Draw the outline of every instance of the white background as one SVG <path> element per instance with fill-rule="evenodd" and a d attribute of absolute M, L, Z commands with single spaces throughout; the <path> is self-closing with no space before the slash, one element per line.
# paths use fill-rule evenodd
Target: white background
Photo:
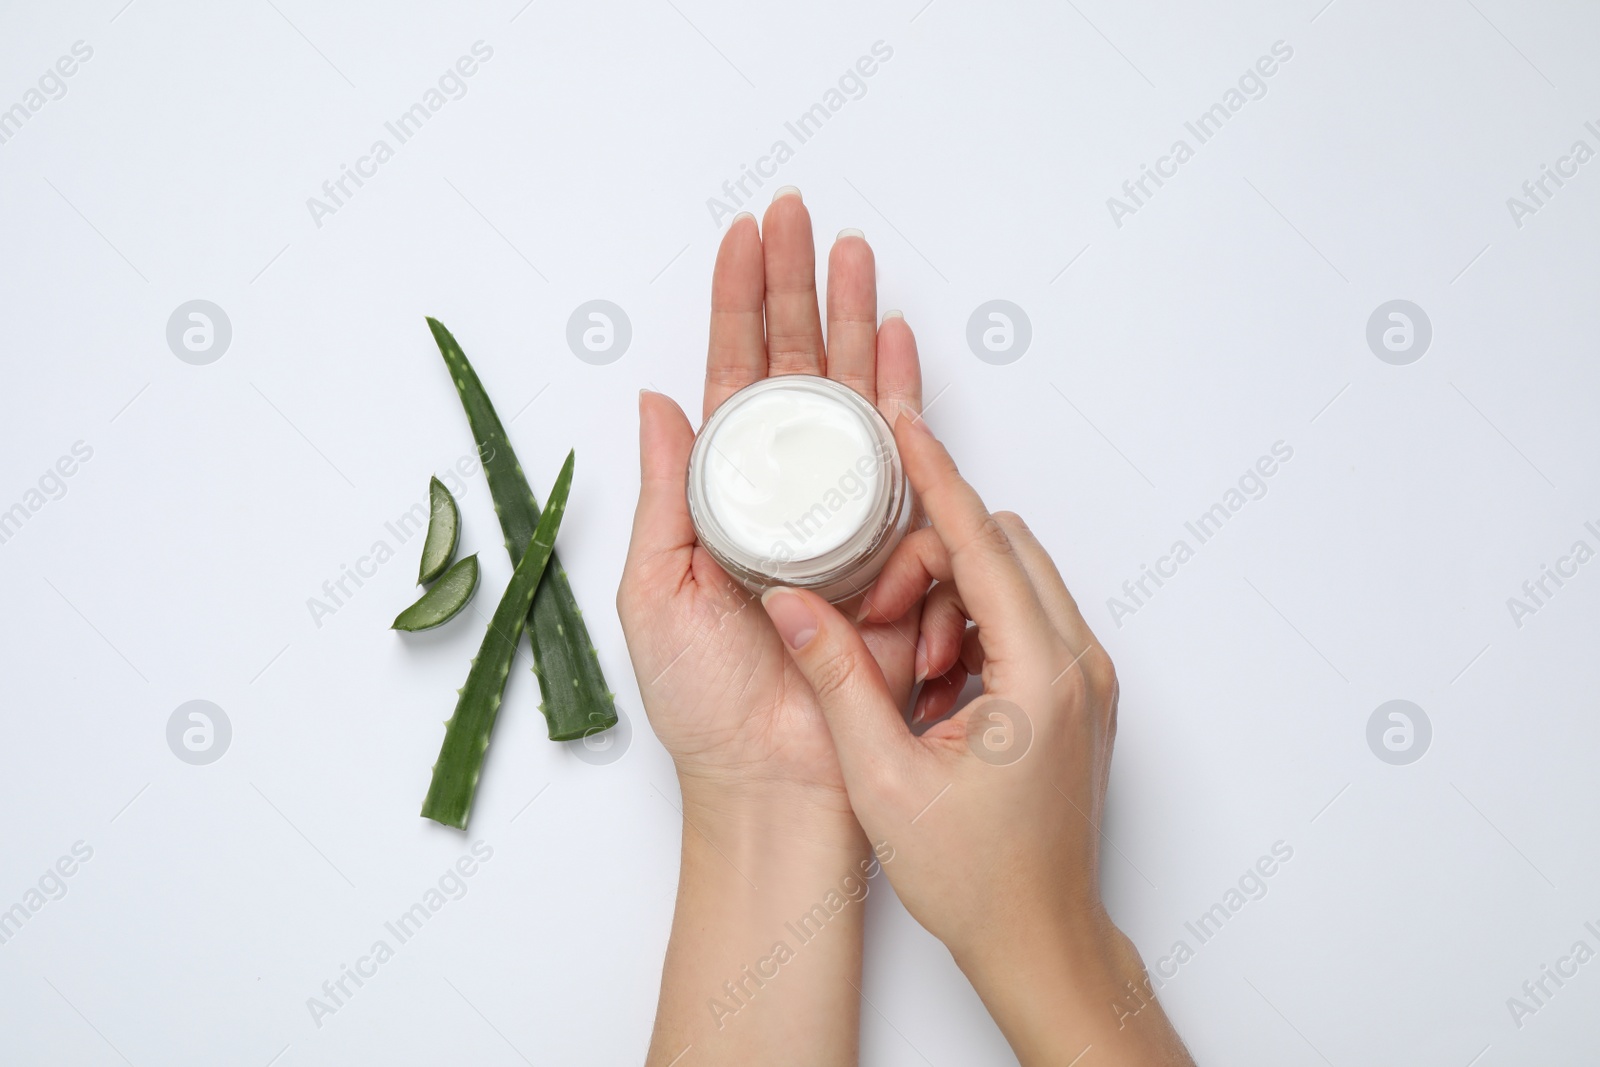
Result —
<path fill-rule="evenodd" d="M 94 855 L 0 952 L 0 1061 L 35 1064 L 634 1063 L 643 1057 L 674 890 L 679 818 L 671 764 L 646 725 L 612 605 L 636 487 L 634 394 L 647 383 L 698 406 L 716 225 L 706 204 L 881 39 L 894 55 L 768 185 L 799 184 L 822 236 L 860 226 L 877 250 L 883 308 L 901 307 L 920 336 L 933 423 L 992 505 L 1021 511 L 1051 549 L 1121 671 L 1121 727 L 1105 832 L 1104 893 L 1151 965 L 1278 840 L 1294 855 L 1162 991 L 1201 1064 L 1447 1066 L 1590 1063 L 1600 1030 L 1600 962 L 1589 963 L 1518 1029 L 1505 1002 L 1600 922 L 1595 642 L 1600 564 L 1592 561 L 1518 628 L 1506 602 L 1600 520 L 1595 343 L 1600 161 L 1591 162 L 1518 228 L 1505 202 L 1600 119 L 1592 5 L 1475 0 L 993 5 L 944 0 L 764 8 L 702 0 L 428 5 L 100 0 L 2 9 L 0 108 L 12 106 L 79 39 L 94 55 L 0 150 L 0 303 L 6 331 L 0 410 L 0 509 L 16 504 L 78 440 L 94 454 L 1 548 L 0 908 L 12 906 L 78 840 Z M 415 541 L 318 627 L 306 605 L 472 444 L 422 317 L 452 326 L 490 388 L 540 495 L 572 446 L 579 466 L 560 548 L 633 739 L 618 761 L 594 767 L 546 739 L 525 651 L 514 671 L 471 828 L 495 853 L 451 903 L 319 1029 L 305 1003 L 428 889 L 471 840 L 416 817 L 442 730 L 483 625 L 474 617 L 404 640 L 385 627 L 414 594 Z M 880 878 L 870 899 L 862 1060 L 888 1065 L 1011 1063 L 1004 1043 L 940 945 L 909 919 Z M 1116 226 L 1105 203 L 1281 39 L 1294 56 L 1139 212 Z M 480 39 L 494 56 L 339 212 L 315 226 L 306 203 Z M 1120 628 L 1105 605 L 1279 440 L 1294 459 Z M 1381 363 L 1364 340 L 1368 315 L 1395 297 L 1417 302 L 1433 322 L 1432 347 L 1409 367 Z M 232 721 L 232 745 L 218 763 L 190 767 L 167 748 L 166 720 L 189 699 L 214 700 Z M 565 346 L 568 314 L 594 297 L 626 308 L 634 341 L 612 365 L 582 363 Z M 1034 340 L 1019 362 L 993 367 L 966 346 L 967 316 L 992 297 L 1024 307 Z M 1367 747 L 1368 716 L 1396 697 L 1424 708 L 1434 739 L 1419 763 L 1391 767 Z M 167 317 L 195 297 L 225 308 L 234 338 L 220 361 L 194 367 L 168 350 Z M 481 475 L 463 493 L 463 550 L 482 553 L 485 613 L 510 572 Z"/>

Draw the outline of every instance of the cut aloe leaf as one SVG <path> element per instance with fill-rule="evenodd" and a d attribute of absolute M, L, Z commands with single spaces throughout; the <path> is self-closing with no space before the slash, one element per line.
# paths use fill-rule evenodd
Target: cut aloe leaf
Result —
<path fill-rule="evenodd" d="M 542 516 L 491 619 L 451 719 L 447 722 L 445 736 L 421 813 L 429 819 L 464 830 L 515 651 L 538 588 L 552 554 L 555 538 L 564 512 L 572 478 L 574 455 L 569 452 Z"/>
<path fill-rule="evenodd" d="M 450 491 L 434 476 L 430 481 L 430 519 L 421 557 L 418 584 L 426 584 L 439 576 L 450 564 L 456 550 L 459 534 L 459 510 Z"/>
<path fill-rule="evenodd" d="M 551 740 L 571 740 L 608 729 L 618 722 L 613 695 L 608 689 L 589 634 L 559 558 L 553 557 L 534 601 L 530 629 L 534 668 L 542 696 L 541 706 Z M 438 320 L 426 319 L 465 409 L 513 564 L 522 558 L 540 516 L 539 509 L 504 429 L 483 386 L 456 340 Z"/>
<path fill-rule="evenodd" d="M 414 603 L 397 616 L 390 628 L 405 631 L 420 631 L 438 626 L 452 618 L 462 610 L 475 593 L 479 579 L 479 567 L 475 554 L 461 560 L 454 565 Z"/>

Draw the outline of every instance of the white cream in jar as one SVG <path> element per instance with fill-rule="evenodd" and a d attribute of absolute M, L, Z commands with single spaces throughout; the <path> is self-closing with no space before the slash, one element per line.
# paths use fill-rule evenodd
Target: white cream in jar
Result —
<path fill-rule="evenodd" d="M 781 375 L 764 379 L 732 395 L 705 421 L 692 452 L 688 476 L 689 509 L 702 545 L 728 572 L 754 593 L 779 584 L 810 589 L 837 603 L 866 589 L 910 524 L 911 495 L 889 425 L 873 405 L 846 385 L 812 375 Z"/>

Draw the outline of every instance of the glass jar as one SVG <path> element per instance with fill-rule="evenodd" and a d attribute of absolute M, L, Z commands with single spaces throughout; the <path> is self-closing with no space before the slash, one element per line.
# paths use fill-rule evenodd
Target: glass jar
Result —
<path fill-rule="evenodd" d="M 867 589 L 909 527 L 913 498 L 889 424 L 874 405 L 849 387 L 820 376 L 791 374 L 765 378 L 733 394 L 712 413 L 699 432 L 689 463 L 687 487 L 689 510 L 702 547 L 734 578 L 757 595 L 776 585 L 808 589 L 837 604 Z"/>

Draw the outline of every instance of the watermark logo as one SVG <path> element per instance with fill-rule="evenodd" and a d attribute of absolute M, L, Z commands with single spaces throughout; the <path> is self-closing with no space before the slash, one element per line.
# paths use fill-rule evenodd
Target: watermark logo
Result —
<path fill-rule="evenodd" d="M 1030 346 L 1032 334 L 1031 321 L 1023 309 L 1011 301 L 996 299 L 984 303 L 974 310 L 968 321 L 966 333 L 969 346 L 978 359 L 992 365 L 1006 365 L 1020 360 Z"/>
<path fill-rule="evenodd" d="M 783 967 L 796 958 L 800 950 L 824 934 L 833 919 L 853 905 L 861 905 L 870 892 L 870 882 L 895 856 L 895 850 L 886 840 L 873 845 L 873 854 L 850 869 L 835 888 L 831 888 L 804 913 L 783 925 L 784 936 L 774 941 L 769 952 L 741 968 L 736 977 L 723 982 L 720 993 L 707 999 L 707 1007 L 711 1020 L 719 1031 L 757 997 L 763 989 L 780 975 Z"/>
<path fill-rule="evenodd" d="M 794 539 L 777 538 L 761 568 L 779 576 L 787 574 L 785 566 L 798 560 L 809 560 L 837 545 L 849 536 L 848 529 L 841 533 L 834 521 L 842 515 L 859 522 L 863 516 L 859 510 L 850 506 L 875 493 L 889 454 L 887 442 L 878 441 L 870 452 L 861 454 L 834 479 L 810 505 L 797 513 L 793 519 L 784 522 L 784 532 Z M 801 552 L 808 544 L 817 546 L 808 554 Z"/>
<path fill-rule="evenodd" d="M 1431 345 L 1432 333 L 1431 321 L 1425 311 L 1413 302 L 1396 298 L 1380 305 L 1369 318 L 1365 329 L 1368 346 L 1379 359 L 1392 365 L 1408 365 L 1421 359 Z"/>
<path fill-rule="evenodd" d="M 181 360 L 192 365 L 208 365 L 220 359 L 230 346 L 232 335 L 231 321 L 223 308 L 210 301 L 198 299 L 185 302 L 173 311 L 166 325 L 167 342 L 172 352 Z"/>
<path fill-rule="evenodd" d="M 392 920 L 382 923 L 386 935 L 374 940 L 366 953 L 355 958 L 353 964 L 342 962 L 335 976 L 324 981 L 319 991 L 306 998 L 306 1006 L 315 1028 L 321 1029 L 328 1018 L 342 1010 L 366 984 L 380 974 L 382 966 L 394 958 L 399 948 L 409 942 L 447 905 L 464 897 L 470 890 L 469 881 L 493 858 L 493 847 L 480 839 L 471 843 L 468 853 L 464 853 L 450 866 L 404 911 Z"/>
<path fill-rule="evenodd" d="M 19 101 L 8 106 L 0 101 L 0 144 L 7 143 L 20 132 L 23 126 L 49 103 L 63 98 L 68 93 L 68 81 L 94 54 L 94 48 L 82 39 L 72 43 L 69 55 L 61 55 L 52 67 L 48 67 L 37 79 L 36 86 L 27 88 Z"/>
<path fill-rule="evenodd" d="M 967 721 L 967 744 L 971 752 L 980 760 L 993 766 L 1010 766 L 1021 760 L 1030 749 L 1034 736 L 1034 731 L 1030 716 L 1014 703 L 1001 699 L 991 699 L 975 705 Z"/>
<path fill-rule="evenodd" d="M 616 708 L 617 723 L 610 728 L 592 727 L 580 738 L 567 743 L 568 750 L 580 761 L 593 766 L 605 766 L 616 762 L 622 758 L 631 746 L 632 736 L 631 721 L 622 708 Z M 591 717 L 598 717 L 599 713 L 592 712 Z"/>
<path fill-rule="evenodd" d="M 1596 151 L 1587 140 L 1580 138 L 1574 141 L 1566 154 L 1558 157 L 1553 168 L 1548 164 L 1541 164 L 1539 175 L 1522 183 L 1520 196 L 1514 195 L 1507 198 L 1506 205 L 1515 228 L 1519 230 L 1524 227 L 1526 219 L 1537 214 L 1572 179 L 1578 176 L 1583 165 L 1596 157 Z M 1584 130 L 1600 142 L 1600 125 L 1592 120 L 1584 122 Z"/>
<path fill-rule="evenodd" d="M 629 347 L 632 335 L 631 322 L 625 311 L 618 305 L 608 300 L 596 299 L 583 303 L 573 311 L 567 323 L 566 332 L 567 342 L 572 352 L 581 360 L 592 365 L 607 365 L 620 359 Z"/>
<path fill-rule="evenodd" d="M 0 946 L 9 943 L 46 905 L 65 897 L 69 889 L 68 881 L 94 856 L 94 849 L 82 839 L 72 843 L 69 854 L 63 854 L 51 865 L 46 867 L 35 884 L 26 889 L 19 900 L 0 910 Z"/>
<path fill-rule="evenodd" d="M 1526 1019 L 1535 1015 L 1571 980 L 1577 977 L 1585 964 L 1597 956 L 1587 937 L 1592 937 L 1600 944 L 1600 927 L 1593 921 L 1584 922 L 1586 937 L 1577 939 L 1565 955 L 1558 957 L 1553 964 L 1542 964 L 1535 976 L 1522 984 L 1520 997 L 1515 995 L 1507 998 L 1506 1005 L 1515 1029 L 1520 1030 L 1526 1025 Z"/>
<path fill-rule="evenodd" d="M 1522 582 L 1521 595 L 1507 598 L 1507 607 L 1515 627 L 1520 630 L 1528 617 L 1535 615 L 1572 579 L 1578 576 L 1581 566 L 1595 557 L 1595 551 L 1587 540 L 1581 538 L 1574 541 L 1568 553 L 1556 558 L 1554 564 L 1542 564 L 1538 575 Z M 1588 520 L 1584 525 L 1585 530 L 1600 543 L 1600 525 Z"/>
<path fill-rule="evenodd" d="M 1217 100 L 1193 119 L 1184 123 L 1186 135 L 1174 139 L 1165 154 L 1156 157 L 1154 165 L 1141 163 L 1139 175 L 1122 183 L 1121 196 L 1113 195 L 1105 200 L 1109 216 L 1115 227 L 1120 230 L 1127 219 L 1146 207 L 1160 189 L 1178 176 L 1182 167 L 1196 156 L 1198 148 L 1217 136 L 1226 125 L 1250 103 L 1265 98 L 1269 89 L 1268 83 L 1295 54 L 1292 45 L 1281 39 L 1272 44 L 1269 54 L 1263 54 L 1240 74 L 1235 84 L 1227 88 Z"/>
<path fill-rule="evenodd" d="M 1368 744 L 1374 754 L 1385 763 L 1398 766 L 1411 764 L 1421 759 L 1430 746 L 1432 734 L 1431 722 L 1423 709 L 1411 701 L 1397 699 L 1386 702 L 1374 710 L 1367 723 L 1366 732 Z"/>
<path fill-rule="evenodd" d="M 374 138 L 366 153 L 356 158 L 353 165 L 341 163 L 338 175 L 323 182 L 320 193 L 307 198 L 306 207 L 315 228 L 322 229 L 326 218 L 335 215 L 347 206 L 357 192 L 378 175 L 382 166 L 394 158 L 399 147 L 409 142 L 450 102 L 462 99 L 468 92 L 468 82 L 494 55 L 494 49 L 481 39 L 471 45 L 470 54 L 463 54 L 441 72 L 434 85 L 429 86 L 409 107 L 383 126 L 387 136 Z"/>
<path fill-rule="evenodd" d="M 718 194 L 707 198 L 706 204 L 713 226 L 720 227 L 756 199 L 756 192 L 777 176 L 783 166 L 793 159 L 798 149 L 819 134 L 824 127 L 852 101 L 861 99 L 868 93 L 868 82 L 894 55 L 894 48 L 881 39 L 872 44 L 869 54 L 864 54 L 842 72 L 833 86 L 828 87 L 817 100 L 791 120 L 784 122 L 782 135 L 774 138 L 766 152 L 755 159 L 753 164 L 741 163 L 738 175 L 723 181 Z"/>
<path fill-rule="evenodd" d="M 1195 958 L 1199 949 L 1218 937 L 1226 926 L 1249 905 L 1265 898 L 1270 889 L 1269 880 L 1287 866 L 1294 854 L 1293 846 L 1281 839 L 1272 844 L 1269 854 L 1261 854 L 1219 898 L 1193 920 L 1183 922 L 1185 934 L 1175 939 L 1169 951 L 1153 960 L 1139 983 L 1129 980 L 1111 1006 L 1120 1030 L 1146 1007 L 1155 1002 L 1158 991 L 1176 978 L 1182 968 Z"/>
<path fill-rule="evenodd" d="M 1122 596 L 1107 597 L 1107 607 L 1116 628 L 1121 629 L 1126 618 L 1135 615 L 1149 604 L 1155 593 L 1178 575 L 1183 565 L 1195 558 L 1198 549 L 1216 537 L 1227 523 L 1249 503 L 1264 498 L 1269 492 L 1269 481 L 1294 455 L 1293 447 L 1280 439 L 1239 476 L 1235 485 L 1228 488 L 1217 501 L 1193 519 L 1183 524 L 1189 536 L 1176 539 L 1166 553 L 1150 564 L 1141 564 L 1140 574 L 1122 583 Z"/>
<path fill-rule="evenodd" d="M 379 568 L 397 555 L 397 550 L 426 529 L 429 516 L 429 506 L 418 502 L 383 525 L 387 536 L 375 539 L 366 553 L 356 558 L 354 564 L 341 563 L 338 575 L 323 582 L 320 596 L 307 597 L 306 604 L 311 620 L 317 629 L 322 629 L 325 619 L 336 614 L 353 599 L 355 593 L 379 573 Z M 481 470 L 481 463 L 493 459 L 493 449 L 481 446 L 480 450 L 460 456 L 452 467 L 444 469 L 441 480 L 458 502 L 471 489 L 467 480 Z"/>
<path fill-rule="evenodd" d="M 186 702 L 175 709 L 167 721 L 166 734 L 169 747 L 178 758 L 187 764 L 199 766 L 215 762 L 223 756 L 231 744 L 232 730 L 229 718 L 222 708 L 213 702 L 198 699 Z"/>
<path fill-rule="evenodd" d="M 68 480 L 94 456 L 94 448 L 82 440 L 77 440 L 71 447 L 70 452 L 60 456 L 55 463 L 41 474 L 35 485 L 28 488 L 17 502 L 0 511 L 0 545 L 9 542 L 33 516 L 50 502 L 63 498 L 68 492 Z"/>

